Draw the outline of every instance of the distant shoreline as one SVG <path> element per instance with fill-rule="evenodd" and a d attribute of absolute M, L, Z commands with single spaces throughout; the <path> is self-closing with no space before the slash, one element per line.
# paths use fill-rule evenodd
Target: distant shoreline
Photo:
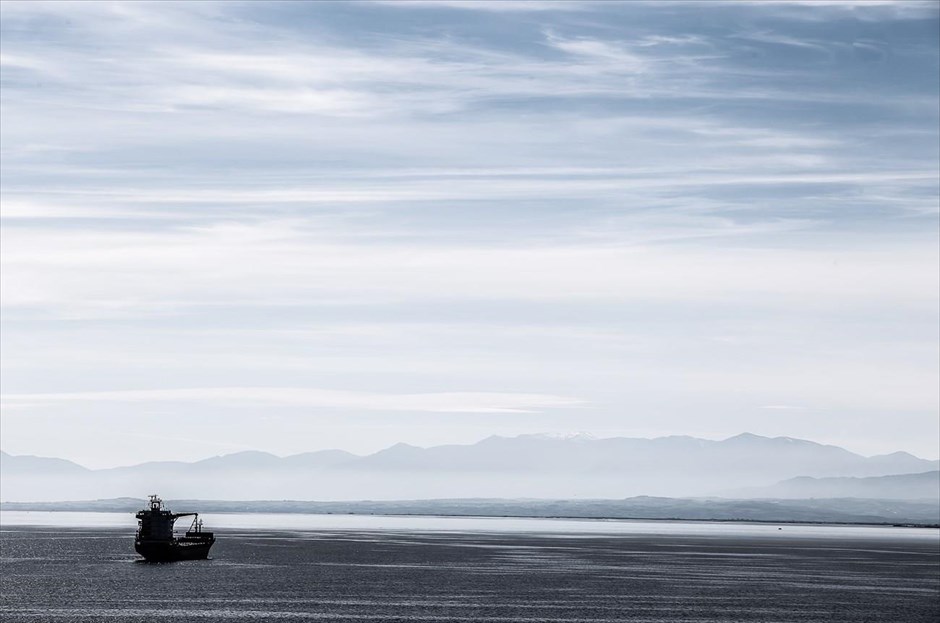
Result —
<path fill-rule="evenodd" d="M 410 517 L 476 519 L 512 519 L 611 522 L 658 522 L 755 524 L 769 525 L 782 524 L 786 525 L 883 527 L 940 529 L 940 524 L 869 522 L 804 521 L 790 520 L 713 519 L 691 519 L 679 517 L 604 517 L 556 516 L 490 515 L 474 515 L 407 513 L 310 513 L 291 511 L 209 511 L 215 515 L 267 514 L 284 515 L 348 516 L 365 517 L 397 517 L 406 518 Z M 95 510 L 77 511 L 69 509 L 51 509 L 36 510 L 8 509 L 0 506 L 0 512 L 53 513 L 62 513 L 77 512 L 122 515 L 124 511 L 110 510 Z"/>
<path fill-rule="evenodd" d="M 619 500 L 522 500 L 476 499 L 324 502 L 289 500 L 230 501 L 220 500 L 168 500 L 168 506 L 174 510 L 221 514 L 278 514 L 404 517 L 538 519 L 593 521 L 658 521 L 810 525 L 879 526 L 940 528 L 940 502 L 929 500 L 916 501 L 847 499 L 811 500 L 758 500 L 651 498 L 642 497 Z M 134 513 L 145 505 L 144 499 L 118 498 L 103 500 L 44 502 L 0 502 L 0 511 L 53 512 Z"/>

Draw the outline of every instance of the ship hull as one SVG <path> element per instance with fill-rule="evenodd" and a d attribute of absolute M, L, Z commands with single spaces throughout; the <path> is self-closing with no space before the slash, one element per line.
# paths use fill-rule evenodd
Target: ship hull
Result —
<path fill-rule="evenodd" d="M 213 541 L 202 542 L 182 542 L 176 540 L 172 541 L 135 541 L 135 550 L 149 562 L 166 562 L 207 559 Z"/>

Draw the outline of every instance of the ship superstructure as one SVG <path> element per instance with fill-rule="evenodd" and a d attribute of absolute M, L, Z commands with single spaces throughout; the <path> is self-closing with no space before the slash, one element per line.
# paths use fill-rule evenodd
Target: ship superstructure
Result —
<path fill-rule="evenodd" d="M 147 560 L 153 562 L 167 562 L 171 561 L 203 559 L 207 558 L 210 549 L 215 540 L 212 532 L 202 531 L 202 522 L 198 517 L 198 513 L 173 513 L 164 507 L 161 498 L 153 494 L 149 498 L 149 507 L 140 511 L 135 515 L 139 523 L 135 541 L 135 550 Z M 193 516 L 193 522 L 183 536 L 177 537 L 174 532 L 175 521 L 179 518 Z"/>

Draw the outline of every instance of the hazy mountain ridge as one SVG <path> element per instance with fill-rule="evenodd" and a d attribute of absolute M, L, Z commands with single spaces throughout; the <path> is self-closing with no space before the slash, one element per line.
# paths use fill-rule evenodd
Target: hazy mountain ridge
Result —
<path fill-rule="evenodd" d="M 380 468 L 406 471 L 418 469 L 497 471 L 507 468 L 542 472 L 575 470 L 588 472 L 627 467 L 644 462 L 661 460 L 664 452 L 693 452 L 685 456 L 671 456 L 671 464 L 740 468 L 741 459 L 750 459 L 755 463 L 785 462 L 788 470 L 796 460 L 814 460 L 816 465 L 808 466 L 810 471 L 835 472 L 830 476 L 857 476 L 899 474 L 940 468 L 940 462 L 921 459 L 905 452 L 865 457 L 839 447 L 786 437 L 770 438 L 745 433 L 720 441 L 674 436 L 651 439 L 633 438 L 586 439 L 581 437 L 565 438 L 537 435 L 510 437 L 492 436 L 471 445 L 445 445 L 426 448 L 399 443 L 369 455 L 361 456 L 339 450 L 325 450 L 280 457 L 266 452 L 248 451 L 208 458 L 191 463 L 175 462 L 158 464 L 179 466 L 188 469 L 236 469 L 278 468 L 302 464 L 360 469 Z M 142 464 L 97 471 L 135 470 L 154 463 Z"/>
<path fill-rule="evenodd" d="M 920 473 L 859 478 L 853 477 L 816 478 L 805 476 L 789 479 L 771 486 L 738 490 L 729 493 L 745 497 L 764 497 L 785 499 L 843 497 L 890 499 L 940 499 L 940 470 Z"/>
<path fill-rule="evenodd" d="M 52 475 L 84 473 L 93 471 L 75 463 L 64 459 L 43 457 L 28 455 L 12 455 L 0 450 L 0 474 L 5 475 L 15 474 L 44 475 Z"/>
<path fill-rule="evenodd" d="M 788 437 L 769 438 L 746 433 L 718 441 L 676 436 L 648 439 L 624 438 L 559 437 L 546 435 L 492 436 L 470 445 L 446 445 L 423 448 L 401 443 L 364 457 L 333 449 L 281 457 L 258 451 L 240 452 L 191 462 L 156 462 L 92 471 L 65 460 L 2 455 L 3 498 L 9 500 L 66 498 L 137 495 L 143 490 L 194 498 L 256 499 L 270 496 L 305 499 L 404 499 L 449 497 L 614 498 L 642 495 L 689 497 L 713 495 L 734 489 L 762 487 L 803 476 L 818 478 L 883 476 L 929 472 L 940 468 L 940 461 L 928 461 L 901 451 L 867 458 L 839 447 Z"/>

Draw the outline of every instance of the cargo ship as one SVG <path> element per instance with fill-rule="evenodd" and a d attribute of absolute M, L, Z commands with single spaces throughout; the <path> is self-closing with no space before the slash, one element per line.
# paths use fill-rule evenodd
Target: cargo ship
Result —
<path fill-rule="evenodd" d="M 213 532 L 205 532 L 197 513 L 173 513 L 164 507 L 161 499 L 156 495 L 150 495 L 149 500 L 149 507 L 137 512 L 136 517 L 139 523 L 135 541 L 135 550 L 149 562 L 166 562 L 188 560 L 206 559 L 215 540 Z M 174 525 L 177 518 L 193 516 L 192 524 L 182 537 L 177 537 L 174 533 Z"/>

